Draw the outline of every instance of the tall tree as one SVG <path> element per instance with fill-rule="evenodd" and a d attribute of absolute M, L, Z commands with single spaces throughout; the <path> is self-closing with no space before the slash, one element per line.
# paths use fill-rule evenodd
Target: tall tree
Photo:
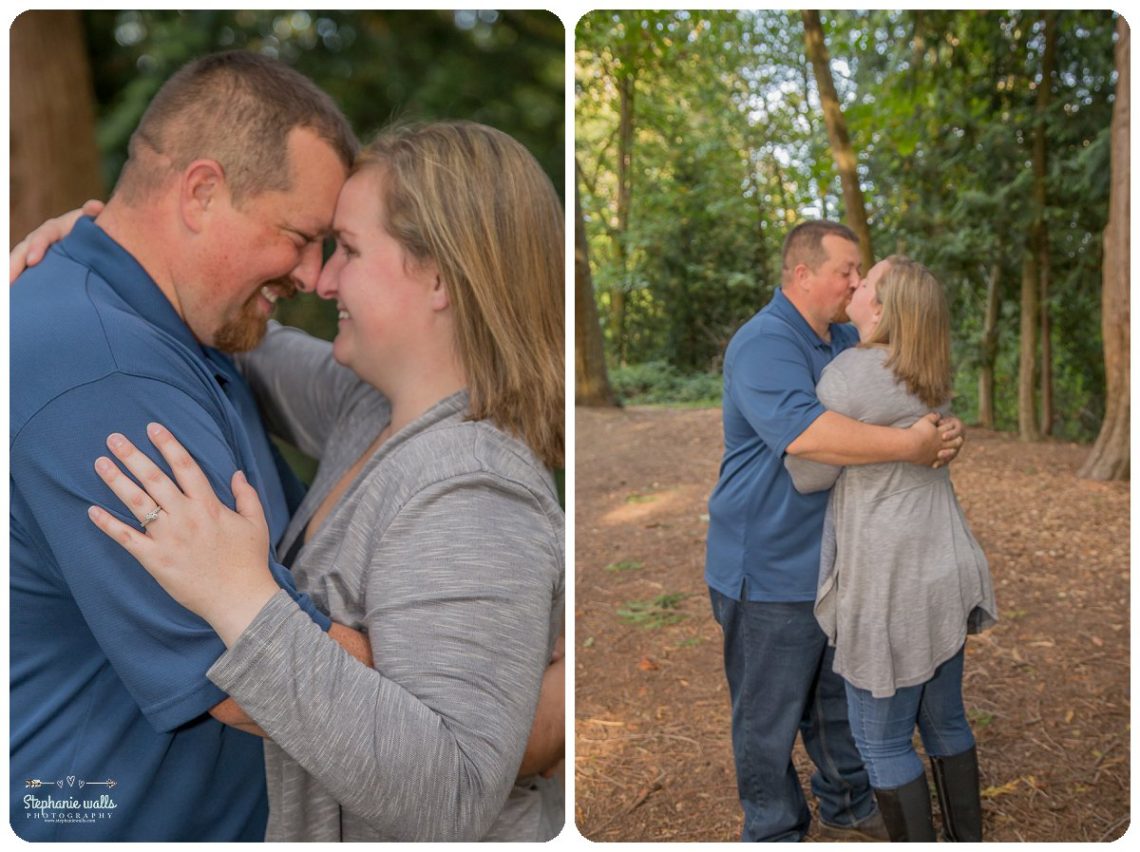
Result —
<path fill-rule="evenodd" d="M 994 406 L 994 375 L 998 349 L 1000 294 L 1001 265 L 996 263 L 991 267 L 987 280 L 984 321 L 981 348 L 979 371 L 979 383 L 978 422 L 984 428 L 994 430 L 996 422 Z"/>
<path fill-rule="evenodd" d="M 1109 218 L 1104 233 L 1104 256 L 1102 278 L 1102 325 L 1107 393 L 1106 411 L 1099 435 L 1089 456 L 1079 472 L 1080 477 L 1101 480 L 1124 480 L 1130 477 L 1130 276 L 1130 28 L 1121 14 L 1116 21 L 1117 42 L 1115 48 L 1117 78 L 1111 130 L 1111 179 L 1109 195 Z"/>
<path fill-rule="evenodd" d="M 1037 340 L 1039 328 L 1039 283 L 1037 257 L 1031 246 L 1027 246 L 1022 254 L 1020 336 L 1018 386 L 1018 411 L 1019 437 L 1024 441 L 1035 441 L 1040 439 L 1036 398 L 1038 366 L 1037 361 Z"/>
<path fill-rule="evenodd" d="M 635 93 L 636 89 L 636 64 L 627 56 L 617 70 L 617 86 L 619 94 L 619 116 L 617 179 L 618 187 L 616 216 L 617 220 L 614 241 L 618 268 L 623 279 L 619 287 L 614 290 L 611 297 L 611 319 L 618 363 L 624 364 L 626 359 L 625 336 L 626 284 L 629 265 L 627 240 L 632 193 Z"/>
<path fill-rule="evenodd" d="M 645 27 L 641 16 L 630 12 L 600 12 L 583 21 L 579 29 L 579 50 L 589 50 L 594 67 L 596 86 L 602 101 L 616 108 L 616 122 L 601 150 L 593 152 L 598 162 L 587 183 L 589 193 L 593 194 L 599 173 L 606 171 L 606 183 L 611 177 L 617 188 L 606 215 L 597 215 L 594 220 L 603 227 L 608 239 L 606 249 L 608 274 L 598 283 L 605 296 L 606 323 L 615 360 L 619 365 L 625 362 L 628 350 L 627 319 L 631 297 L 632 236 L 630 230 L 634 196 L 635 173 L 634 150 L 637 131 L 637 101 L 640 82 L 648 55 L 652 50 L 653 33 Z M 616 138 L 616 148 L 610 164 L 610 146 Z"/>
<path fill-rule="evenodd" d="M 588 244 L 579 196 L 577 172 L 581 171 L 576 167 L 574 207 L 575 217 L 575 392 L 576 404 L 587 406 L 613 406 L 615 401 L 608 379 L 604 357 L 604 349 L 589 262 Z"/>
<path fill-rule="evenodd" d="M 102 198 L 104 193 L 95 138 L 93 90 L 80 13 L 76 11 L 26 11 L 15 20 L 10 31 L 11 61 L 10 92 L 10 238 L 14 242 L 48 217 L 78 206 L 88 198 Z"/>
<path fill-rule="evenodd" d="M 1034 219 L 1032 227 L 1033 249 L 1037 256 L 1036 268 L 1039 279 L 1040 340 L 1041 367 L 1040 372 L 1040 432 L 1045 435 L 1052 434 L 1053 416 L 1053 358 L 1052 351 L 1049 294 L 1052 271 L 1049 231 L 1046 216 L 1048 207 L 1047 164 L 1047 122 L 1050 105 L 1057 39 L 1056 12 L 1042 12 L 1044 27 L 1044 48 L 1040 83 L 1037 92 L 1033 141 Z"/>
<path fill-rule="evenodd" d="M 856 168 L 856 157 L 848 136 L 846 125 L 830 69 L 830 60 L 818 11 L 805 9 L 802 14 L 807 55 L 813 67 L 828 134 L 842 185 L 848 224 L 859 236 L 864 270 L 869 270 L 875 261 L 863 197 Z"/>

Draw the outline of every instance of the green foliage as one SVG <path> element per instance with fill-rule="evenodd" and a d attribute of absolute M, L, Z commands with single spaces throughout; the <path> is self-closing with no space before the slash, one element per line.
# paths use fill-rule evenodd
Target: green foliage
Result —
<path fill-rule="evenodd" d="M 781 241 L 791 225 L 806 218 L 843 219 L 842 196 L 804 47 L 799 12 L 754 12 L 593 12 L 582 18 L 577 30 L 577 153 L 585 223 L 613 385 L 623 400 L 641 402 L 676 401 L 689 392 L 686 377 L 719 371 L 724 348 L 735 329 L 768 301 L 779 282 Z M 903 251 L 928 265 L 944 284 L 951 302 L 958 410 L 975 417 L 986 282 L 999 269 L 1001 301 L 995 383 L 998 427 L 1016 428 L 1020 276 L 1031 225 L 1038 213 L 1030 166 L 1044 43 L 1041 11 L 876 10 L 829 12 L 823 20 L 833 72 L 853 145 L 877 257 Z M 1049 296 L 1057 436 L 1092 440 L 1104 411 L 1103 355 L 1100 338 L 1101 235 L 1106 221 L 1109 173 L 1108 133 L 1114 87 L 1113 12 L 1080 10 L 1059 12 L 1056 71 L 1049 82 L 1053 99 L 1044 120 L 1048 163 L 1045 215 L 1052 265 Z M 628 223 L 616 220 L 620 104 L 618 80 L 633 79 L 633 143 Z"/>
<path fill-rule="evenodd" d="M 972 726 L 976 728 L 983 728 L 989 726 L 996 719 L 992 713 L 974 708 L 971 708 L 967 714 L 969 720 Z"/>
<path fill-rule="evenodd" d="M 624 499 L 627 504 L 638 504 L 652 502 L 658 498 L 655 494 L 644 494 L 636 492 L 629 495 Z"/>
<path fill-rule="evenodd" d="M 609 373 L 611 386 L 619 400 L 626 404 L 638 405 L 651 404 L 678 404 L 715 407 L 720 404 L 723 382 L 719 374 L 699 373 L 684 374 L 670 363 L 663 361 L 653 361 L 646 363 L 615 367 Z"/>
<path fill-rule="evenodd" d="M 608 572 L 613 572 L 618 573 L 622 572 L 637 571 L 643 569 L 643 563 L 632 560 L 623 560 L 611 563 L 605 566 L 604 570 Z"/>
<path fill-rule="evenodd" d="M 612 315 L 619 293 L 627 305 L 619 333 L 611 321 L 606 336 L 628 362 L 664 359 L 686 371 L 715 368 L 740 314 L 772 288 L 762 273 L 772 247 L 756 231 L 762 181 L 739 155 L 749 130 L 740 99 L 747 95 L 743 59 L 760 37 L 740 14 L 720 12 L 596 12 L 583 17 L 577 32 L 579 120 L 576 133 L 584 187 L 583 209 L 603 314 Z M 624 228 L 616 216 L 618 105 L 613 82 L 633 78 L 634 146 L 630 217 Z"/>
<path fill-rule="evenodd" d="M 663 594 L 649 601 L 630 601 L 617 611 L 617 615 L 628 623 L 651 629 L 654 629 L 678 623 L 688 618 L 688 614 L 678 611 L 679 604 L 689 595 L 683 593 Z"/>
<path fill-rule="evenodd" d="M 125 158 L 126 142 L 152 95 L 179 66 L 204 52 L 242 48 L 278 57 L 305 73 L 335 99 L 364 141 L 392 119 L 463 118 L 490 124 L 516 137 L 533 152 L 561 194 L 564 183 L 564 29 L 557 18 L 549 12 L 493 11 L 188 11 L 146 10 L 114 12 L 92 11 L 84 13 L 95 83 L 100 148 L 104 153 L 108 185 L 112 185 Z"/>

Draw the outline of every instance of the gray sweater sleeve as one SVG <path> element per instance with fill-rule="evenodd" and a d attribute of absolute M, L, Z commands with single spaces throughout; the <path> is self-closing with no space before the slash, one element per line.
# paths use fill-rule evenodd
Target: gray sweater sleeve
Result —
<path fill-rule="evenodd" d="M 264 341 L 252 352 L 237 356 L 235 360 L 254 392 L 270 432 L 293 444 L 313 458 L 321 459 L 326 442 L 343 410 L 357 395 L 352 391 L 364 383 L 350 370 L 336 363 L 332 356 L 332 344 L 298 329 L 271 322 Z"/>
<path fill-rule="evenodd" d="M 785 453 L 784 463 L 797 491 L 804 494 L 828 490 L 833 486 L 842 471 L 843 467 L 799 458 Z M 817 385 L 817 397 L 826 409 L 843 414 L 849 407 L 848 382 L 839 365 L 834 362 L 825 368 Z"/>
<path fill-rule="evenodd" d="M 409 500 L 373 548 L 363 590 L 375 671 L 358 663 L 304 617 L 286 597 L 277 595 L 210 671 L 208 676 L 237 700 L 266 733 L 320 782 L 349 811 L 362 818 L 387 839 L 448 841 L 477 840 L 489 829 L 511 790 L 527 741 L 548 656 L 552 602 L 560 591 L 562 556 L 552 542 L 562 540 L 529 492 L 490 474 L 472 474 L 428 486 Z"/>

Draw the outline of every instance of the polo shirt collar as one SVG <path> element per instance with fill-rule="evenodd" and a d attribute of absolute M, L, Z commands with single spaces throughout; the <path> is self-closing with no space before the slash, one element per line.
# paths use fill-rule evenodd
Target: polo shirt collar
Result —
<path fill-rule="evenodd" d="M 830 351 L 832 344 L 822 339 L 815 331 L 790 300 L 784 294 L 781 287 L 777 287 L 771 303 L 772 311 L 800 332 L 809 342 L 818 347 Z M 835 340 L 835 324 L 832 324 L 832 340 Z"/>
<path fill-rule="evenodd" d="M 147 272 L 129 252 L 113 239 L 89 217 L 79 219 L 72 231 L 59 245 L 66 254 L 91 269 L 140 316 L 190 347 L 202 348 L 165 295 Z"/>
<path fill-rule="evenodd" d="M 112 238 L 89 217 L 81 217 L 69 234 L 58 247 L 78 262 L 94 271 L 137 314 L 153 325 L 163 330 L 194 351 L 199 351 L 211 364 L 217 377 L 223 384 L 234 379 L 232 364 L 228 358 L 217 350 L 201 345 L 153 279 L 130 253 Z"/>

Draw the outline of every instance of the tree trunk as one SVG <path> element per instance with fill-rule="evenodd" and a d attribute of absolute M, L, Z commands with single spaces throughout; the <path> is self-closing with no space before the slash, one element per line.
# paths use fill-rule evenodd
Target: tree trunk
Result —
<path fill-rule="evenodd" d="M 1038 310 L 1039 282 L 1035 255 L 1032 246 L 1028 246 L 1023 257 L 1021 296 L 1018 416 L 1019 420 L 1019 437 L 1025 441 L 1040 440 L 1035 399 L 1036 393 Z"/>
<path fill-rule="evenodd" d="M 1053 416 L 1053 394 L 1050 319 L 1048 297 L 1051 274 L 1050 244 L 1046 216 L 1048 203 L 1047 184 L 1047 114 L 1051 97 L 1051 84 L 1055 64 L 1056 44 L 1056 12 L 1044 12 L 1045 38 L 1041 80 L 1037 93 L 1033 153 L 1034 191 L 1035 211 L 1033 229 L 1033 238 L 1039 282 L 1040 338 L 1041 342 L 1040 399 L 1041 408 L 1040 430 L 1043 435 L 1051 435 Z"/>
<path fill-rule="evenodd" d="M 13 22 L 10 33 L 10 243 L 15 243 L 47 218 L 76 207 L 89 198 L 103 198 L 104 192 L 95 138 L 93 85 L 79 11 L 26 11 Z"/>
<path fill-rule="evenodd" d="M 913 21 L 911 52 L 909 81 L 912 87 L 917 87 L 919 83 L 919 77 L 926 51 L 926 41 L 924 35 L 924 23 L 922 10 L 912 11 Z"/>
<path fill-rule="evenodd" d="M 577 405 L 592 406 L 613 406 L 615 402 L 608 380 L 604 357 L 604 349 L 588 256 L 588 245 L 579 198 L 577 171 L 576 164 L 575 197 L 575 396 Z"/>
<path fill-rule="evenodd" d="M 866 215 L 863 197 L 856 170 L 856 158 L 848 137 L 847 130 L 830 70 L 828 53 L 818 12 L 813 10 L 801 12 L 804 24 L 806 51 L 813 67 L 830 142 L 842 184 L 848 224 L 859 237 L 864 271 L 869 270 L 875 261 Z"/>
<path fill-rule="evenodd" d="M 814 141 L 816 135 L 815 122 L 810 102 L 811 84 L 811 69 L 805 65 L 802 69 L 803 95 L 803 107 L 802 114 L 808 129 L 808 137 Z M 819 201 L 821 219 L 829 219 L 828 188 L 829 181 L 827 180 L 823 171 L 812 169 L 818 173 L 814 182 Z M 788 221 L 789 229 L 797 223 L 798 214 L 789 217 Z M 812 159 L 816 158 L 817 145 L 813 141 L 810 148 Z"/>
<path fill-rule="evenodd" d="M 996 422 L 994 404 L 994 372 L 997 354 L 998 332 L 998 320 L 1000 301 L 1000 293 L 999 288 L 1001 272 L 1000 264 L 995 263 L 991 270 L 987 283 L 984 326 L 981 347 L 979 382 L 979 426 L 992 430 L 996 428 Z"/>
<path fill-rule="evenodd" d="M 1099 435 L 1088 458 L 1078 473 L 1083 478 L 1102 480 L 1127 480 L 1130 475 L 1130 276 L 1130 199 L 1130 30 L 1123 16 L 1117 16 L 1116 27 L 1118 39 L 1115 49 L 1118 77 L 1111 129 L 1111 173 L 1108 222 L 1104 234 L 1104 255 L 1102 277 L 1102 333 L 1104 344 L 1106 384 L 1106 412 Z"/>
<path fill-rule="evenodd" d="M 610 311 L 612 340 L 619 364 L 624 364 L 626 359 L 625 334 L 626 292 L 628 267 L 626 243 L 632 194 L 632 161 L 634 114 L 634 77 L 632 71 L 624 68 L 618 80 L 620 104 L 617 217 L 617 228 L 614 234 L 616 265 L 620 273 L 620 280 L 611 293 Z"/>

